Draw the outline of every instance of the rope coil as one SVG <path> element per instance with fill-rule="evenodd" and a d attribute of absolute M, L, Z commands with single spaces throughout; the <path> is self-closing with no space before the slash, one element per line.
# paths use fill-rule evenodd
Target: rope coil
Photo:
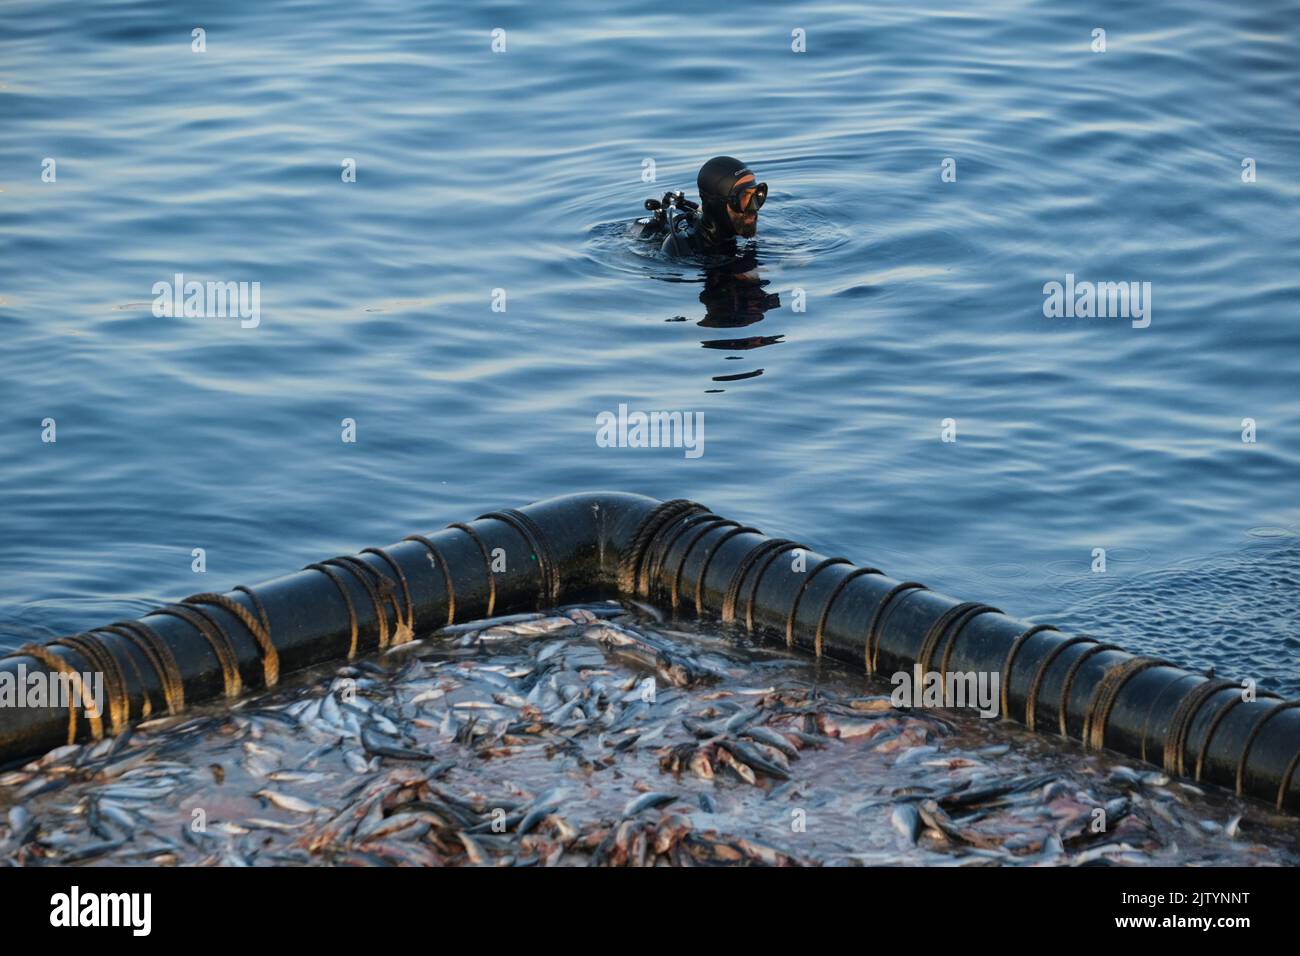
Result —
<path fill-rule="evenodd" d="M 879 627 L 888 606 L 900 595 L 913 590 L 928 590 L 927 586 L 918 582 L 906 581 L 895 586 L 883 596 L 874 609 L 866 627 L 864 646 L 864 653 L 866 660 L 866 670 L 869 675 L 874 675 L 878 669 L 879 639 Z"/>
<path fill-rule="evenodd" d="M 918 656 L 918 660 L 923 674 L 929 673 L 932 668 L 932 659 L 941 642 L 952 632 L 959 631 L 972 615 L 987 612 L 1000 613 L 996 608 L 976 602 L 961 602 L 948 609 L 932 624 L 924 636 Z"/>
<path fill-rule="evenodd" d="M 837 583 L 828 598 L 819 617 L 814 636 L 815 657 L 822 657 L 824 631 L 834 602 L 850 582 L 858 577 L 870 575 L 884 575 L 881 570 L 870 567 L 859 567 L 854 569 Z"/>
<path fill-rule="evenodd" d="M 649 599 L 662 592 L 661 582 L 665 564 L 668 555 L 682 536 L 690 530 L 706 523 L 712 526 L 725 520 L 708 511 L 691 513 L 681 517 L 676 521 L 665 524 L 649 543 L 644 569 L 644 587 L 637 590 L 639 595 Z"/>
<path fill-rule="evenodd" d="M 100 629 L 124 637 L 148 660 L 155 671 L 169 715 L 180 713 L 185 707 L 184 685 L 179 666 L 171 649 L 156 631 L 139 621 L 128 621 L 124 620 Z"/>
<path fill-rule="evenodd" d="M 168 616 L 176 618 L 190 625 L 201 635 L 211 648 L 221 667 L 225 696 L 229 698 L 238 696 L 242 690 L 242 681 L 236 656 L 228 636 L 203 610 L 182 605 L 169 605 L 147 612 L 143 617 Z"/>
<path fill-rule="evenodd" d="M 259 612 L 260 620 L 254 619 L 251 613 L 242 605 L 225 595 L 206 592 L 184 598 L 182 604 L 218 606 L 239 619 L 244 626 L 254 638 L 261 652 L 265 685 L 268 689 L 277 685 L 279 677 L 279 666 L 278 655 L 270 636 L 265 610 L 254 594 L 255 606 Z M 243 588 L 244 593 L 252 593 L 249 589 Z"/>
<path fill-rule="evenodd" d="M 728 531 L 713 543 L 706 556 L 698 576 L 696 592 L 696 615 L 703 615 L 704 611 L 702 602 L 703 588 L 707 573 L 714 556 L 725 542 L 736 536 L 746 533 L 762 534 L 761 530 L 748 526 L 738 526 Z"/>
<path fill-rule="evenodd" d="M 1104 749 L 1105 730 L 1111 710 L 1124 686 L 1132 677 L 1149 669 L 1175 666 L 1162 659 L 1144 656 L 1134 656 L 1109 668 L 1095 688 L 1086 711 L 1081 737 L 1085 747 L 1095 750 Z"/>
<path fill-rule="evenodd" d="M 814 566 L 812 570 L 806 574 L 796 594 L 787 617 L 785 632 L 786 646 L 791 649 L 794 645 L 793 628 L 802 599 L 808 588 L 817 575 L 827 568 L 839 565 L 852 565 L 852 561 L 844 557 L 832 557 L 824 559 Z"/>
<path fill-rule="evenodd" d="M 695 513 L 708 511 L 704 506 L 688 499 L 671 499 L 660 504 L 651 510 L 639 524 L 628 549 L 622 557 L 619 568 L 620 581 L 624 590 L 633 593 L 641 593 L 641 572 L 652 542 L 664 529 L 680 518 Z"/>
<path fill-rule="evenodd" d="M 1182 776 L 1186 775 L 1185 746 L 1192 724 L 1203 705 L 1216 694 L 1224 690 L 1238 686 L 1234 681 L 1223 679 L 1208 679 L 1190 690 L 1180 701 L 1175 710 L 1166 731 L 1162 762 L 1165 772 Z"/>
<path fill-rule="evenodd" d="M 749 571 L 757 561 L 767 553 L 784 545 L 794 545 L 788 539 L 767 539 L 756 546 L 740 559 L 734 570 L 722 603 L 721 615 L 724 622 L 733 622 L 740 590 Z"/>
<path fill-rule="evenodd" d="M 753 618 L 754 604 L 762 580 L 768 569 L 780 555 L 794 550 L 807 551 L 805 547 L 795 542 L 787 542 L 782 545 L 773 549 L 760 566 L 755 576 L 754 581 L 750 589 L 746 607 L 746 626 L 749 633 L 753 634 Z"/>
<path fill-rule="evenodd" d="M 1035 635 L 1048 631 L 1059 632 L 1058 628 L 1049 624 L 1041 624 L 1032 626 L 1019 635 L 1011 644 L 1001 669 L 1000 682 L 1001 712 L 1003 717 L 1009 719 L 1009 691 L 1010 679 L 1015 659 L 1025 643 Z"/>
<path fill-rule="evenodd" d="M 1235 783 L 1236 796 L 1243 796 L 1243 784 L 1246 764 L 1252 747 L 1260 732 L 1271 719 L 1284 711 L 1300 707 L 1300 699 L 1279 702 L 1262 714 L 1253 726 L 1243 746 L 1236 770 Z"/>
<path fill-rule="evenodd" d="M 404 622 L 400 610 L 394 609 L 397 623 L 396 632 L 392 642 L 394 646 L 409 642 L 414 637 L 415 613 L 414 604 L 408 581 L 402 568 L 383 549 L 369 547 L 362 549 L 361 554 L 373 554 L 381 558 L 394 573 L 399 582 L 406 606 L 406 613 Z"/>
<path fill-rule="evenodd" d="M 124 657 L 135 678 L 135 685 L 139 690 L 141 698 L 141 710 L 140 719 L 147 719 L 153 712 L 153 705 L 144 682 L 143 673 L 140 669 L 134 654 L 125 649 Z M 105 627 L 101 627 L 86 633 L 90 636 L 94 636 L 103 646 L 107 654 L 117 663 L 117 658 L 109 649 L 109 643 L 106 637 L 97 636 L 101 634 L 122 638 L 122 634 Z M 127 695 L 127 715 L 129 720 L 129 685 L 123 672 L 124 691 Z"/>
<path fill-rule="evenodd" d="M 675 610 L 679 605 L 681 580 L 685 565 L 693 549 L 705 535 L 714 530 L 725 527 L 742 528 L 739 523 L 726 519 L 718 518 L 713 521 L 700 523 L 696 532 L 687 544 L 677 565 L 676 571 L 672 578 L 670 593 L 671 607 Z"/>
<path fill-rule="evenodd" d="M 491 519 L 500 521 L 510 526 L 524 538 L 539 567 L 540 586 L 543 597 L 542 604 L 546 606 L 553 606 L 559 599 L 559 584 L 558 571 L 541 530 L 531 518 L 516 509 L 507 509 L 480 515 L 477 520 Z"/>
<path fill-rule="evenodd" d="M 109 711 L 111 732 L 116 736 L 129 721 L 129 700 L 124 676 L 116 659 L 103 641 L 89 633 L 55 638 L 46 646 L 66 646 L 78 653 L 102 676 Z"/>
<path fill-rule="evenodd" d="M 464 523 L 453 523 L 446 526 L 450 529 L 460 530 L 468 535 L 476 545 L 484 560 L 484 568 L 489 591 L 486 617 L 491 618 L 494 614 L 496 599 L 496 583 L 490 554 L 482 538 L 471 525 Z M 403 540 L 420 540 L 409 538 Z"/>
<path fill-rule="evenodd" d="M 357 653 L 359 630 L 358 619 L 353 602 L 347 588 L 339 574 L 331 567 L 322 563 L 314 563 L 306 566 L 303 570 L 313 570 L 324 574 L 332 581 L 345 603 L 349 617 L 350 629 L 350 644 L 347 659 L 352 660 Z"/>
<path fill-rule="evenodd" d="M 1068 739 L 1067 720 L 1068 701 L 1074 680 L 1083 663 L 1096 654 L 1108 651 L 1117 651 L 1122 649 L 1113 644 L 1094 641 L 1093 645 L 1085 650 L 1071 665 L 1066 674 L 1058 703 L 1059 733 L 1061 737 Z"/>
<path fill-rule="evenodd" d="M 421 544 L 426 550 L 429 556 L 436 562 L 443 577 L 444 587 L 448 602 L 446 627 L 455 623 L 456 605 L 455 586 L 448 562 L 441 552 L 429 538 L 419 534 L 406 536 L 402 541 L 411 541 Z M 491 572 L 489 562 L 488 567 L 489 577 L 492 581 L 490 603 L 495 604 L 495 584 L 494 577 Z"/>
<path fill-rule="evenodd" d="M 338 567 L 348 571 L 363 587 L 372 602 L 378 627 L 378 649 L 382 650 L 388 648 L 388 635 L 389 631 L 387 615 L 384 609 L 384 598 L 388 595 L 383 595 L 381 581 L 388 583 L 391 591 L 391 583 L 367 564 L 352 556 L 340 556 L 319 563 L 328 566 Z M 372 577 L 379 580 L 372 582 Z M 395 596 L 393 602 L 396 608 Z"/>
<path fill-rule="evenodd" d="M 1212 741 L 1219 727 L 1228 714 L 1232 712 L 1237 706 L 1246 702 L 1245 694 L 1239 693 L 1228 699 L 1226 703 L 1215 715 L 1207 729 L 1197 754 L 1195 773 L 1193 779 L 1200 782 L 1206 758 Z M 1259 696 L 1277 697 L 1277 695 L 1264 693 Z"/>
<path fill-rule="evenodd" d="M 662 591 L 661 582 L 667 557 L 684 533 L 707 522 L 719 522 L 725 520 L 708 511 L 688 514 L 676 521 L 665 525 L 652 540 L 647 553 L 647 562 L 645 566 L 645 586 L 643 595 L 648 599 Z"/>
<path fill-rule="evenodd" d="M 946 675 L 948 671 L 951 655 L 961 635 L 972 619 L 982 614 L 989 613 L 1003 613 L 998 609 L 989 605 L 980 605 L 967 612 L 951 626 L 949 637 L 943 645 L 944 650 L 940 660 L 939 671 L 940 675 Z"/>
<path fill-rule="evenodd" d="M 1280 811 L 1285 810 L 1286 797 L 1290 788 L 1300 761 L 1300 750 L 1297 750 L 1288 765 L 1280 781 L 1275 804 L 1276 808 Z"/>
<path fill-rule="evenodd" d="M 1036 728 L 1036 713 L 1038 693 L 1047 671 L 1065 650 L 1078 644 L 1087 642 L 1098 643 L 1095 639 L 1087 636 L 1073 636 L 1059 643 L 1040 661 L 1032 679 L 1026 695 L 1025 708 L 1025 726 L 1032 730 Z"/>
<path fill-rule="evenodd" d="M 98 741 L 103 735 L 102 717 L 99 713 L 97 705 L 81 678 L 80 673 L 67 662 L 64 658 L 50 650 L 48 646 L 29 643 L 21 647 L 16 654 L 7 656 L 27 655 L 33 658 L 50 670 L 68 678 L 77 697 L 81 698 L 82 706 L 90 725 L 93 738 Z M 76 742 L 77 725 L 76 698 L 69 694 L 67 701 L 69 715 L 67 741 L 69 745 Z"/>

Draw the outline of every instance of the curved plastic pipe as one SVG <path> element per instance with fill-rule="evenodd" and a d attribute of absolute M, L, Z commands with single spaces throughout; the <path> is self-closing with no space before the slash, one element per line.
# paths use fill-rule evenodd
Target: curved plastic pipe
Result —
<path fill-rule="evenodd" d="M 280 675 L 382 649 L 458 622 L 603 598 L 639 599 L 683 609 L 885 677 L 897 672 L 995 676 L 1000 683 L 999 714 L 1033 728 L 1157 764 L 1167 771 L 1268 801 L 1281 810 L 1300 810 L 1300 702 L 1244 694 L 1241 685 L 1193 674 L 1169 662 L 1134 655 L 1090 637 L 1071 637 L 1047 625 L 1030 626 L 986 605 L 959 601 L 840 558 L 830 558 L 710 513 L 701 505 L 621 493 L 582 493 L 550 499 L 325 562 L 252 588 L 198 595 L 144 617 L 13 653 L 0 661 L 0 688 L 23 673 L 103 675 L 104 716 L 86 712 L 84 687 L 56 706 L 0 706 L 0 764 L 121 729 L 131 722 L 274 685 Z"/>

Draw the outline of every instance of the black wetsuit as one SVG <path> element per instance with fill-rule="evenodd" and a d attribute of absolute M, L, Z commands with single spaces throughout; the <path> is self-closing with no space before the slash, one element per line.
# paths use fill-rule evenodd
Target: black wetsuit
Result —
<path fill-rule="evenodd" d="M 653 218 L 638 221 L 641 238 L 662 238 L 662 251 L 671 257 L 692 256 L 726 256 L 736 254 L 736 233 L 727 210 L 727 203 L 737 182 L 746 177 L 753 178 L 753 172 L 736 158 L 721 155 L 706 162 L 696 178 L 701 202 L 694 211 L 672 209 Z M 760 185 L 761 189 L 766 196 L 766 185 Z"/>
<path fill-rule="evenodd" d="M 734 254 L 736 247 L 734 237 L 722 237 L 705 224 L 698 213 L 673 212 L 674 229 L 671 235 L 666 222 L 656 218 L 638 220 L 635 231 L 638 238 L 660 241 L 663 255 L 675 258 L 695 256 L 722 256 Z"/>

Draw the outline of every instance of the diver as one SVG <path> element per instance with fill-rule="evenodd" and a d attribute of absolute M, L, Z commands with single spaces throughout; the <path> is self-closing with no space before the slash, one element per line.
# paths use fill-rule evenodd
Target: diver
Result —
<path fill-rule="evenodd" d="M 767 184 L 758 182 L 754 173 L 741 161 L 729 156 L 718 156 L 706 162 L 698 174 L 697 183 L 700 199 L 698 204 L 686 199 L 682 192 L 668 192 L 661 200 L 647 199 L 644 207 L 655 215 L 637 221 L 633 231 L 639 238 L 662 240 L 661 250 L 668 256 L 724 256 L 736 254 L 736 237 L 752 238 L 756 235 L 758 212 L 767 197 Z"/>

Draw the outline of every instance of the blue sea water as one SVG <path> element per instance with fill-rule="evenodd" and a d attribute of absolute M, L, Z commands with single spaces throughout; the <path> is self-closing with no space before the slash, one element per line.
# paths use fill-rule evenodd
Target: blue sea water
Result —
<path fill-rule="evenodd" d="M 601 3 L 54 3 L 0 3 L 0 646 L 97 625 L 185 594 L 262 580 L 326 556 L 571 490 L 610 488 L 701 500 L 720 513 L 972 599 L 1295 692 L 1300 686 L 1300 330 L 1300 134 L 1300 10 L 1295 3 L 1002 2 L 745 4 L 743 8 L 626 0 Z M 719 152 L 744 158 L 770 186 L 756 248 L 761 285 L 706 286 L 699 267 L 659 259 L 623 234 L 645 197 L 692 186 L 700 163 Z M 595 417 L 619 407 L 703 413 L 705 453 L 598 446 Z M 152 286 L 179 273 L 192 280 L 260 282 L 260 320 L 154 317 Z M 1151 321 L 1044 317 L 1043 285 L 1077 280 L 1151 282 Z M 191 571 L 193 548 L 206 549 L 207 574 Z M 341 441 L 343 419 L 356 421 L 356 443 Z M 957 441 L 941 441 L 943 420 L 955 419 Z M 55 419 L 57 442 L 42 441 L 44 419 Z"/>

